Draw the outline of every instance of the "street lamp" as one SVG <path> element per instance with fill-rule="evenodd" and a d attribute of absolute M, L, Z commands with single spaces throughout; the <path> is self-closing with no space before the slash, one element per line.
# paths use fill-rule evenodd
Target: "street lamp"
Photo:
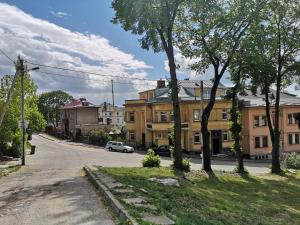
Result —
<path fill-rule="evenodd" d="M 25 165 L 25 129 L 26 131 L 25 124 L 24 107 L 24 76 L 25 72 L 34 71 L 39 70 L 39 67 L 35 67 L 30 69 L 24 69 L 24 60 L 19 57 L 20 67 L 19 65 L 18 69 L 20 73 L 21 79 L 21 117 L 22 135 L 22 165 Z"/>

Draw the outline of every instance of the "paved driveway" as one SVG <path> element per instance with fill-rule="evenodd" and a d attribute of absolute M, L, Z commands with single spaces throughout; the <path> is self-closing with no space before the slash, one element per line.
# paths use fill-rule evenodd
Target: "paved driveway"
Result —
<path fill-rule="evenodd" d="M 87 163 L 89 157 L 96 157 L 97 152 L 91 152 L 91 154 L 86 154 L 90 151 L 81 150 L 51 141 L 38 136 L 34 136 L 33 143 L 37 145 L 37 151 L 36 155 L 27 157 L 27 166 L 23 167 L 21 171 L 0 179 L 0 225 L 7 225 L 77 225 L 81 224 L 92 225 L 113 225 L 114 223 L 110 214 L 104 206 L 92 186 L 88 183 L 87 179 L 80 174 L 80 170 L 83 165 Z"/>
<path fill-rule="evenodd" d="M 90 225 L 94 224 L 107 225 L 114 224 L 110 215 L 101 202 L 101 199 L 96 195 L 94 190 L 85 178 L 80 174 L 81 168 L 85 165 L 96 165 L 117 167 L 124 166 L 140 166 L 144 155 L 143 153 L 125 153 L 109 152 L 102 148 L 87 145 L 55 140 L 51 140 L 34 134 L 32 143 L 37 146 L 36 154 L 27 157 L 27 165 L 21 169 L 21 172 L 16 173 L 4 178 L 0 179 L 0 224 L 3 225 L 37 225 L 86 224 Z M 246 162 L 246 168 L 252 173 L 265 173 L 269 171 L 268 164 L 262 163 Z M 226 161 L 212 161 L 213 169 L 224 170 L 233 170 L 235 163 Z M 197 169 L 201 168 L 200 159 L 192 159 L 192 169 Z M 162 158 L 162 166 L 170 165 L 171 162 L 169 158 Z"/>

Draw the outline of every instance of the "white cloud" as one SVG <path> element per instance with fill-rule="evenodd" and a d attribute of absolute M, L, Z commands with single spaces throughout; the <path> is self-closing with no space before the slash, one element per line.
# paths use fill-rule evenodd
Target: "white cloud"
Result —
<path fill-rule="evenodd" d="M 11 5 L 0 3 L 0 48 L 16 60 L 18 53 L 29 61 L 54 66 L 78 70 L 91 71 L 98 73 L 112 76 L 102 76 L 90 75 L 58 70 L 48 69 L 41 67 L 41 71 L 45 71 L 81 77 L 87 77 L 92 80 L 73 79 L 65 77 L 48 75 L 37 72 L 31 72 L 39 87 L 40 92 L 52 90 L 61 89 L 69 92 L 77 97 L 83 96 L 97 103 L 102 102 L 106 98 L 110 99 L 110 80 L 113 79 L 117 82 L 132 82 L 132 85 L 126 85 L 116 84 L 115 91 L 120 97 L 117 101 L 118 104 L 122 104 L 126 98 L 133 98 L 137 96 L 137 92 L 146 88 L 145 82 L 135 79 L 137 77 L 143 79 L 147 78 L 147 69 L 152 68 L 144 62 L 136 59 L 133 55 L 124 52 L 110 44 L 109 40 L 94 34 L 85 34 L 71 31 L 49 22 L 45 20 L 35 18 L 32 16 Z M 0 54 L 0 74 L 9 73 L 14 73 L 14 68 L 7 60 L 4 56 Z M 125 76 L 129 79 L 114 78 L 113 76 Z"/>
<path fill-rule="evenodd" d="M 195 71 L 190 69 L 191 65 L 199 60 L 194 58 L 192 59 L 184 57 L 180 52 L 179 49 L 175 49 L 175 64 L 178 66 L 177 73 L 179 79 L 184 79 L 186 78 L 194 80 L 198 80 L 202 79 L 205 80 L 212 79 L 214 75 L 214 71 L 212 66 L 209 66 L 205 73 L 199 73 Z M 226 71 L 223 77 L 221 82 L 225 85 L 231 85 L 231 81 L 229 79 L 229 73 Z M 165 61 L 165 67 L 164 67 L 166 71 L 169 71 L 168 61 Z"/>
<path fill-rule="evenodd" d="M 59 18 L 63 18 L 73 16 L 67 13 L 63 12 L 58 11 L 60 12 L 50 11 L 51 14 L 55 17 Z"/>

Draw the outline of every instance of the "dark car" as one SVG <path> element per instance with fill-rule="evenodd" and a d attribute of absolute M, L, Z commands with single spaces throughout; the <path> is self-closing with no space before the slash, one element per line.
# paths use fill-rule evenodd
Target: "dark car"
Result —
<path fill-rule="evenodd" d="M 165 156 L 166 156 L 170 157 L 171 155 L 170 151 L 170 147 L 167 145 L 161 145 L 157 147 L 154 151 L 156 155 Z"/>

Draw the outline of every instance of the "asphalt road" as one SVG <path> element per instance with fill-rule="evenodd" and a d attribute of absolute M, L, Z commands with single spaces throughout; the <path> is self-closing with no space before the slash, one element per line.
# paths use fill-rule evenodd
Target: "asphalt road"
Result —
<path fill-rule="evenodd" d="M 106 225 L 114 224 L 111 215 L 103 205 L 100 198 L 82 174 L 81 170 L 84 165 L 96 165 L 118 167 L 124 166 L 128 167 L 141 166 L 141 162 L 145 154 L 139 152 L 131 153 L 124 153 L 110 152 L 102 148 L 87 145 L 56 140 L 36 135 L 34 135 L 32 143 L 37 146 L 36 154 L 27 157 L 27 165 L 21 169 L 21 171 L 0 179 L 0 224 L 3 225 L 67 225 L 84 224 L 91 225 L 95 224 Z M 246 162 L 246 167 L 250 173 L 254 174 L 267 173 L 269 164 L 264 163 L 250 162 Z M 225 161 L 212 161 L 213 169 L 218 170 L 233 170 L 235 166 L 235 162 Z M 193 158 L 191 162 L 192 169 L 201 169 L 201 160 Z M 162 157 L 162 166 L 170 165 L 171 161 L 170 158 Z"/>
<path fill-rule="evenodd" d="M 35 155 L 27 156 L 27 165 L 21 169 L 21 171 L 0 179 L 0 225 L 77 225 L 81 224 L 90 225 L 114 225 L 111 215 L 103 205 L 92 186 L 88 183 L 87 179 L 83 177 L 80 169 L 88 162 L 88 158 L 98 157 L 96 152 L 85 151 L 51 141 L 38 136 L 34 136 L 33 143 L 37 145 L 37 151 Z"/>

